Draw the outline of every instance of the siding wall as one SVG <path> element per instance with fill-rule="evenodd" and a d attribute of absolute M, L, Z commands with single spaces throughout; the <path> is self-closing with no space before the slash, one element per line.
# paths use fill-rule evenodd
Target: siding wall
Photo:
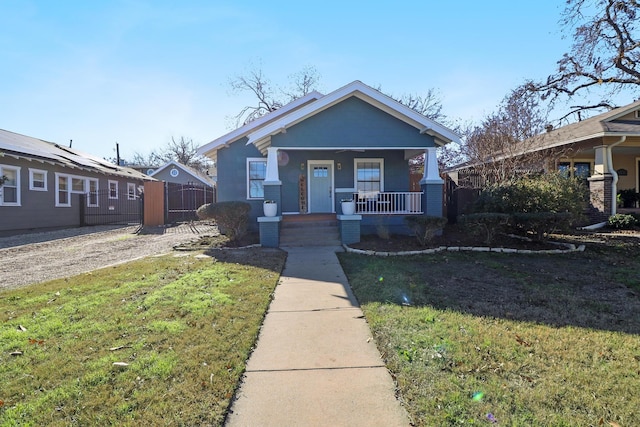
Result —
<path fill-rule="evenodd" d="M 101 191 L 108 189 L 108 180 L 115 180 L 119 182 L 119 193 L 127 192 L 127 182 L 135 182 L 141 185 L 143 182 L 123 178 L 111 177 L 99 174 L 42 163 L 36 161 L 18 160 L 5 156 L 0 159 L 0 164 L 20 167 L 20 196 L 21 206 L 0 206 L 0 233 L 5 234 L 44 228 L 57 228 L 80 226 L 79 194 L 71 194 L 71 207 L 55 207 L 56 185 L 56 173 L 93 178 L 99 181 L 98 186 Z M 29 168 L 47 171 L 47 191 L 39 191 L 29 190 Z"/>

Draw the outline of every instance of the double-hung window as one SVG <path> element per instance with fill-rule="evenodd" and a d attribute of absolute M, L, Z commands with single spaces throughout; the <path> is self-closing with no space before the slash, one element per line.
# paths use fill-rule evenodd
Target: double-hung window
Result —
<path fill-rule="evenodd" d="M 87 204 L 88 207 L 98 207 L 98 195 L 99 183 L 98 179 L 88 178 L 87 181 L 88 185 Z"/>
<path fill-rule="evenodd" d="M 135 200 L 136 198 L 136 184 L 134 183 L 127 183 L 127 196 L 128 200 Z"/>
<path fill-rule="evenodd" d="M 118 199 L 118 181 L 109 180 L 108 183 L 109 192 L 108 193 L 108 198 L 111 199 Z"/>
<path fill-rule="evenodd" d="M 384 191 L 384 161 L 381 157 L 376 159 L 354 159 L 354 165 L 356 188 L 357 192 L 370 195 L 379 193 Z"/>
<path fill-rule="evenodd" d="M 266 175 L 266 159 L 262 158 L 248 158 L 246 167 L 247 169 L 247 199 L 264 199 L 264 186 L 263 186 Z"/>
<path fill-rule="evenodd" d="M 4 165 L 0 165 L 0 177 L 4 182 L 0 187 L 0 205 L 5 206 L 20 206 L 20 168 Z"/>
<path fill-rule="evenodd" d="M 56 173 L 56 189 L 55 207 L 71 207 L 71 176 Z"/>
<path fill-rule="evenodd" d="M 47 171 L 43 170 L 29 168 L 29 190 L 36 191 L 47 191 Z"/>

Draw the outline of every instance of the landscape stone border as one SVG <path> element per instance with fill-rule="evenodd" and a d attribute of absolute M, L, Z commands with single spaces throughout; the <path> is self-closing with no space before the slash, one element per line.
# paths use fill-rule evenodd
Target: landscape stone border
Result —
<path fill-rule="evenodd" d="M 415 255 L 432 254 L 445 251 L 454 252 L 473 252 L 523 254 L 558 254 L 574 252 L 583 252 L 585 249 L 585 245 L 576 246 L 575 244 L 558 242 L 547 242 L 551 244 L 564 247 L 564 249 L 530 250 L 496 247 L 479 247 L 457 246 L 441 246 L 437 248 L 432 248 L 423 250 L 392 252 L 384 252 L 369 250 L 364 250 L 352 248 L 347 245 L 342 245 L 347 252 L 374 256 L 408 256 Z"/>

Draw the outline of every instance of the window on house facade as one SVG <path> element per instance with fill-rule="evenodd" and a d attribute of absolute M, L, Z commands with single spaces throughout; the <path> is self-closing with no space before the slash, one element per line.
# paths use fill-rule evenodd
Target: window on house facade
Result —
<path fill-rule="evenodd" d="M 47 171 L 37 169 L 33 169 L 29 168 L 29 189 L 35 191 L 47 191 Z"/>
<path fill-rule="evenodd" d="M 587 161 L 567 161 L 563 162 L 558 162 L 558 169 L 561 175 L 567 177 L 573 177 L 585 180 L 591 176 L 592 170 L 591 163 Z"/>
<path fill-rule="evenodd" d="M 247 161 L 247 199 L 264 199 L 264 181 L 266 177 L 266 159 L 256 158 L 249 158 Z"/>
<path fill-rule="evenodd" d="M 71 196 L 70 198 L 71 190 L 71 179 L 69 175 L 56 174 L 56 194 L 55 207 L 71 207 Z"/>
<path fill-rule="evenodd" d="M 108 182 L 109 190 L 109 194 L 108 198 L 111 199 L 118 199 L 118 181 L 114 181 L 110 180 Z"/>
<path fill-rule="evenodd" d="M 87 181 L 88 185 L 87 206 L 90 207 L 98 207 L 98 195 L 99 183 L 98 179 L 93 179 L 89 178 Z"/>
<path fill-rule="evenodd" d="M 4 183 L 0 188 L 0 205 L 5 206 L 20 206 L 20 168 L 4 165 L 0 165 L 0 177 L 4 178 Z"/>
<path fill-rule="evenodd" d="M 355 168 L 354 166 L 355 173 L 356 191 L 367 193 L 375 193 L 384 191 L 384 161 L 381 159 L 355 159 Z"/>
<path fill-rule="evenodd" d="M 136 184 L 134 183 L 127 183 L 127 196 L 128 200 L 135 200 L 136 198 Z"/>

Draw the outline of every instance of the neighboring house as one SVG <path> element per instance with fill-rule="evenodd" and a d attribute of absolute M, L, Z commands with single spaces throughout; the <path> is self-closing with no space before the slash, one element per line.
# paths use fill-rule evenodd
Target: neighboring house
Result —
<path fill-rule="evenodd" d="M 165 222 L 170 223 L 197 219 L 196 210 L 204 204 L 215 202 L 215 182 L 211 177 L 176 161 L 170 161 L 165 164 L 157 168 L 150 174 L 152 177 L 165 182 L 166 209 Z"/>
<path fill-rule="evenodd" d="M 174 183 L 183 184 L 193 184 L 213 188 L 215 184 L 214 180 L 209 176 L 181 163 L 172 160 L 161 166 L 154 169 L 149 175 L 158 180 Z"/>
<path fill-rule="evenodd" d="M 554 130 L 550 128 L 547 132 L 522 142 L 523 151 L 527 154 L 538 152 L 557 153 L 551 155 L 544 167 L 548 170 L 561 170 L 569 176 L 584 178 L 589 186 L 592 209 L 591 216 L 594 220 L 603 220 L 617 212 L 616 195 L 620 190 L 640 191 L 640 100 L 633 103 Z M 462 171 L 470 167 L 453 168 L 455 172 L 451 173 L 455 178 Z"/>
<path fill-rule="evenodd" d="M 108 218 L 114 219 L 130 205 L 139 206 L 139 194 L 145 180 L 155 180 L 130 168 L 117 166 L 99 158 L 53 143 L 0 129 L 0 175 L 8 178 L 0 190 L 0 233 L 14 233 L 23 230 L 77 226 L 86 223 L 83 214 L 95 214 L 92 219 L 108 222 Z"/>
<path fill-rule="evenodd" d="M 437 147 L 460 139 L 454 132 L 360 82 L 356 81 L 326 95 L 313 92 L 202 146 L 197 152 L 212 159 L 217 166 L 217 201 L 243 200 L 252 204 L 251 223 L 254 228 L 260 228 L 262 241 L 268 227 L 277 232 L 282 216 L 317 214 L 337 214 L 340 221 L 357 222 L 358 240 L 360 231 L 369 233 L 382 223 L 394 232 L 403 228 L 403 217 L 408 214 L 442 215 L 442 180 L 439 174 L 436 156 Z M 423 153 L 426 159 L 421 185 L 422 192 L 411 193 L 409 160 Z M 277 201 L 277 214 L 273 220 L 263 216 L 263 201 L 267 199 Z M 343 215 L 340 206 L 341 199 L 355 199 L 356 215 Z M 274 240 L 265 244 L 274 246 Z"/>

